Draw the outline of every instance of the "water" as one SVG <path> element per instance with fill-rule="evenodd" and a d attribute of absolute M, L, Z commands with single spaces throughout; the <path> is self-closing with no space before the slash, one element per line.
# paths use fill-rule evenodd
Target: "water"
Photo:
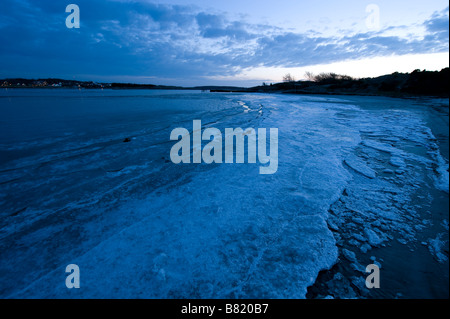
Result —
<path fill-rule="evenodd" d="M 341 264 L 346 265 L 339 273 L 354 281 L 356 298 L 367 296 L 360 284 L 367 274 L 356 265 L 375 255 L 382 259 L 382 248 L 396 247 L 397 254 L 422 246 L 421 255 L 431 264 L 448 269 L 448 208 L 436 204 L 438 198 L 448 199 L 448 157 L 441 155 L 441 131 L 435 139 L 427 106 L 448 110 L 448 101 L 422 101 L 367 97 L 321 97 L 257 94 L 204 93 L 192 91 L 103 90 L 2 90 L 0 94 L 0 267 L 0 297 L 8 298 L 304 298 L 320 272 Z M 279 128 L 279 166 L 276 175 L 259 175 L 259 164 L 172 164 L 169 154 L 173 143 L 169 138 L 173 128 L 182 127 L 192 131 L 192 120 L 201 120 L 203 128 L 214 127 L 224 132 L 225 128 Z M 80 267 L 82 288 L 69 290 L 65 286 L 65 266 L 73 263 Z M 448 276 L 448 270 L 415 283 L 416 287 L 441 284 Z M 358 261 L 341 263 L 343 249 L 354 250 Z M 335 297 L 348 297 L 349 292 L 339 288 L 320 292 Z M 380 297 L 393 297 L 396 288 L 389 288 Z M 448 127 L 448 112 L 436 118 L 445 118 Z M 448 285 L 439 295 L 448 294 Z M 381 243 L 374 242 L 374 232 Z"/>

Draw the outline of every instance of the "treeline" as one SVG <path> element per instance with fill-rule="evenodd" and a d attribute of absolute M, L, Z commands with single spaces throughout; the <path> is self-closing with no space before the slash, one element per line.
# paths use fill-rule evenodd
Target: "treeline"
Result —
<path fill-rule="evenodd" d="M 251 88 L 249 91 L 256 92 L 280 92 L 303 94 L 356 94 L 369 95 L 412 96 L 419 95 L 430 96 L 449 97 L 449 92 L 450 68 L 445 68 L 440 71 L 436 71 L 416 70 L 411 73 L 394 73 L 374 78 L 368 78 L 356 79 L 346 75 L 341 75 L 334 73 L 322 73 L 315 75 L 308 72 L 304 76 L 308 79 L 304 81 L 286 81 L 270 85 L 264 85 Z M 285 76 L 284 79 L 293 78 Z"/>

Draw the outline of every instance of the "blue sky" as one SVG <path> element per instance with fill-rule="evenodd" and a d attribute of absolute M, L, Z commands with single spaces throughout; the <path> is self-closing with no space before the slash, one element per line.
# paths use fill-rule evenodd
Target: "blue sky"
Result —
<path fill-rule="evenodd" d="M 396 71 L 409 72 L 415 69 L 440 69 L 448 66 L 449 50 L 449 14 L 448 1 L 437 0 L 417 1 L 383 1 L 343 0 L 339 1 L 261 0 L 229 0 L 225 1 L 205 0 L 104 1 L 96 0 L 1 0 L 0 5 L 0 78 L 13 77 L 35 78 L 40 77 L 53 77 L 82 80 L 131 82 L 189 86 L 209 84 L 250 86 L 268 82 L 279 82 L 288 71 L 300 80 L 306 71 L 316 72 L 329 71 L 360 77 L 380 75 Z M 64 23 L 68 14 L 64 9 L 72 2 L 80 7 L 81 28 L 69 30 Z M 379 13 L 374 21 L 374 11 L 368 11 L 368 5 L 375 5 Z"/>

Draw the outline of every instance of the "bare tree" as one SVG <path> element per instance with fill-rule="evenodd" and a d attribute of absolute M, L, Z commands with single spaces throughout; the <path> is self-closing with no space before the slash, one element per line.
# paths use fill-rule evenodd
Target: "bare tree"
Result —
<path fill-rule="evenodd" d="M 283 82 L 295 82 L 295 78 L 289 73 L 287 73 L 287 74 L 283 76 Z"/>
<path fill-rule="evenodd" d="M 350 76 L 346 75 L 342 75 L 331 72 L 327 73 L 321 73 L 317 75 L 314 76 L 314 80 L 317 82 L 330 81 L 336 81 L 336 80 L 340 81 L 344 80 L 348 81 L 355 80 Z"/>
<path fill-rule="evenodd" d="M 305 78 L 309 81 L 315 81 L 315 77 L 314 73 L 310 72 L 311 71 L 306 71 L 304 77 L 305 75 Z"/>

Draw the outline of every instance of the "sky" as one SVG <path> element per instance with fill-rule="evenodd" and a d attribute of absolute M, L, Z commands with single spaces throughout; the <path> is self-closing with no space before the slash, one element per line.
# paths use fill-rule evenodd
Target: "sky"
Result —
<path fill-rule="evenodd" d="M 437 0 L 370 0 L 311 1 L 295 0 L 133 0 L 118 0 L 110 1 L 88 0 L 0 0 L 0 78 L 56 78 L 110 82 L 125 82 L 184 86 L 219 85 L 251 86 L 282 81 L 284 74 L 289 73 L 301 81 L 306 71 L 315 73 L 332 72 L 358 77 L 372 77 L 395 72 L 410 72 L 416 69 L 439 70 L 449 65 L 449 1 Z M 69 28 L 65 25 L 68 14 L 65 7 L 70 4 L 78 5 L 80 12 L 80 28 Z"/>

